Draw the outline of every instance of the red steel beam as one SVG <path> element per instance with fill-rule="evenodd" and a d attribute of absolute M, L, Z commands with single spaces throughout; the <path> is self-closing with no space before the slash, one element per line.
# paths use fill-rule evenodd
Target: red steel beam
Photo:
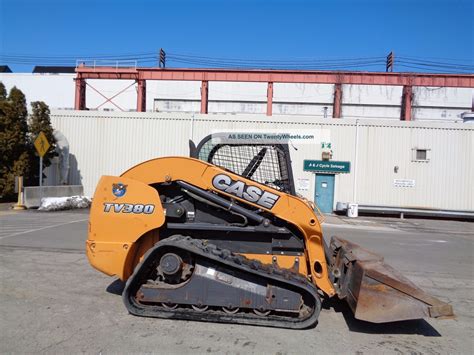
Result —
<path fill-rule="evenodd" d="M 405 86 L 403 87 L 402 96 L 401 115 L 400 120 L 411 121 L 412 119 L 412 106 L 413 94 L 412 87 L 410 86 Z"/>
<path fill-rule="evenodd" d="M 137 68 L 95 67 L 78 66 L 76 70 L 78 79 L 103 79 L 154 80 L 201 81 L 255 82 L 333 84 L 335 83 L 365 85 L 429 86 L 446 87 L 459 87 L 474 88 L 474 74 L 445 74 L 411 73 L 359 72 L 337 71 L 301 71 L 279 70 L 247 70 L 217 69 Z"/>
<path fill-rule="evenodd" d="M 75 107 L 74 105 L 75 110 L 84 110 L 86 107 L 86 94 L 85 81 L 84 79 L 76 78 L 75 81 Z"/>
<path fill-rule="evenodd" d="M 137 112 L 146 112 L 146 81 L 144 80 L 138 80 L 137 83 Z"/>
<path fill-rule="evenodd" d="M 272 82 L 268 82 L 267 93 L 267 106 L 266 115 L 268 116 L 272 116 L 273 95 L 273 84 Z"/>
<path fill-rule="evenodd" d="M 115 104 L 112 100 L 124 92 L 129 88 L 135 84 L 136 83 L 132 83 L 118 92 L 114 95 L 110 97 L 106 98 L 106 100 L 96 107 L 95 106 L 95 110 L 99 109 L 102 106 L 109 102 L 115 105 Z M 97 91 L 96 89 L 91 86 L 92 85 L 85 83 L 88 85 L 92 88 Z M 101 94 L 101 96 L 105 97 L 106 96 Z"/>
<path fill-rule="evenodd" d="M 207 114 L 208 112 L 208 81 L 202 81 L 201 92 L 201 114 Z"/>
<path fill-rule="evenodd" d="M 101 96 L 106 100 L 102 104 L 95 108 L 97 109 L 104 104 L 108 102 L 109 102 L 120 110 L 122 111 L 126 111 L 123 109 L 115 103 L 113 102 L 112 98 L 110 98 L 106 96 L 97 89 L 90 84 L 86 82 L 87 87 L 88 86 Z M 126 87 L 123 91 L 127 89 Z M 116 94 L 115 96 L 117 96 Z"/>
<path fill-rule="evenodd" d="M 341 110 L 342 98 L 342 84 L 335 84 L 334 87 L 334 97 L 333 114 L 333 118 L 341 118 L 342 108 Z"/>

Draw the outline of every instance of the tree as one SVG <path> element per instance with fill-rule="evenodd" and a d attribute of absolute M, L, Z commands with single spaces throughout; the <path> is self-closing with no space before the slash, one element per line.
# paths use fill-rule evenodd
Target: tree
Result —
<path fill-rule="evenodd" d="M 7 93 L 4 85 L 1 81 L 0 84 L 0 100 L 5 100 L 7 95 Z"/>
<path fill-rule="evenodd" d="M 33 186 L 38 184 L 39 180 L 39 160 L 35 149 L 33 143 L 41 131 L 45 134 L 50 144 L 50 148 L 43 158 L 43 165 L 47 167 L 51 164 L 51 159 L 57 155 L 55 151 L 56 141 L 54 137 L 49 115 L 50 115 L 49 107 L 43 102 L 32 102 L 31 105 L 32 112 L 28 121 L 28 114 L 25 95 L 18 88 L 13 87 L 7 96 L 5 87 L 0 81 L 0 200 L 6 200 L 10 201 L 14 199 L 14 185 L 16 176 L 23 176 L 25 181 L 25 185 Z"/>
<path fill-rule="evenodd" d="M 5 87 L 1 81 L 0 84 L 0 200 L 2 199 L 4 192 L 4 186 L 6 183 L 6 177 L 7 171 L 6 167 L 7 163 L 6 148 L 6 143 L 7 141 L 6 136 L 6 132 L 7 120 L 5 110 L 6 112 L 6 91 Z"/>
<path fill-rule="evenodd" d="M 27 180 L 24 182 L 29 186 L 33 186 L 39 184 L 39 158 L 33 145 L 34 141 L 38 136 L 41 131 L 44 133 L 50 145 L 48 151 L 43 158 L 43 168 L 51 165 L 51 159 L 58 155 L 55 150 L 56 142 L 50 120 L 50 111 L 48 105 L 41 101 L 31 102 L 32 112 L 29 119 L 29 126 L 30 146 L 28 150 L 30 154 L 30 173 Z"/>
<path fill-rule="evenodd" d="M 2 83 L 0 86 L 0 199 L 6 200 L 14 198 L 14 188 L 15 176 L 26 176 L 29 172 L 28 138 L 27 111 L 25 95 L 18 89 L 14 86 L 10 91 L 7 98 L 5 88 Z"/>

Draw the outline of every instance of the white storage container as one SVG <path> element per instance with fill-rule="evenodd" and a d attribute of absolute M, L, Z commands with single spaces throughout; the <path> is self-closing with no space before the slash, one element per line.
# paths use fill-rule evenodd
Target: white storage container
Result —
<path fill-rule="evenodd" d="M 358 217 L 358 204 L 354 203 L 350 203 L 348 204 L 347 215 L 349 217 L 354 218 Z"/>

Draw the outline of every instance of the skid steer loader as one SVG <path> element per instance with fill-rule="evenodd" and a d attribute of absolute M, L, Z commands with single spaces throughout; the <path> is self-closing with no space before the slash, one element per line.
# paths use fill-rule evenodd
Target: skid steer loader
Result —
<path fill-rule="evenodd" d="M 333 236 L 328 246 L 324 241 L 319 220 L 312 203 L 296 195 L 288 145 L 259 143 L 230 144 L 222 140 L 220 134 L 205 138 L 197 147 L 191 142 L 191 157 L 166 157 L 146 161 L 117 176 L 102 176 L 96 189 L 91 209 L 86 253 L 92 266 L 107 275 L 115 275 L 126 282 L 122 297 L 128 312 L 138 316 L 249 324 L 300 329 L 315 325 L 321 308 L 321 298 L 337 297 L 346 300 L 357 319 L 378 323 L 421 318 L 454 315 L 451 306 L 427 294 L 383 262 L 383 258 L 348 241 Z"/>

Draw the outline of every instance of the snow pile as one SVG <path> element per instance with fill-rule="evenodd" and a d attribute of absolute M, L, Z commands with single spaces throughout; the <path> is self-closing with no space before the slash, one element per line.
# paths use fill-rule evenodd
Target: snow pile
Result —
<path fill-rule="evenodd" d="M 86 208 L 90 207 L 91 203 L 91 198 L 84 196 L 73 196 L 71 197 L 47 197 L 41 199 L 41 203 L 38 210 L 45 211 L 54 211 L 71 209 Z"/>

